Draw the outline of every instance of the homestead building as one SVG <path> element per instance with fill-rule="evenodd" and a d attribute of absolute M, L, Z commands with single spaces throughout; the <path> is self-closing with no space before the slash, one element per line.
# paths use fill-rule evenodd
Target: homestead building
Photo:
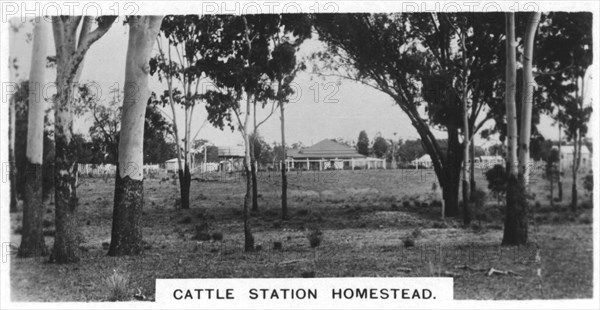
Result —
<path fill-rule="evenodd" d="M 353 148 L 343 144 L 334 141 L 330 139 L 325 139 L 309 147 L 297 150 L 292 149 L 287 151 L 287 156 L 286 165 L 288 169 L 307 170 L 340 170 L 344 169 L 348 170 L 361 169 L 385 169 L 385 159 L 373 158 L 360 154 Z"/>

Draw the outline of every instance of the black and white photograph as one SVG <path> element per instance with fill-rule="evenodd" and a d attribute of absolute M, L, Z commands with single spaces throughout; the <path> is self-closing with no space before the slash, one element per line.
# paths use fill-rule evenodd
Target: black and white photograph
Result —
<path fill-rule="evenodd" d="M 595 308 L 599 302 L 598 115 L 598 2 L 508 2 L 378 1 L 359 3 L 327 1 L 144 1 L 20 2 L 2 1 L 1 204 L 1 303 L 5 309 L 80 307 L 130 307 L 214 309 L 416 308 L 472 308 L 504 306 L 510 308 Z"/>

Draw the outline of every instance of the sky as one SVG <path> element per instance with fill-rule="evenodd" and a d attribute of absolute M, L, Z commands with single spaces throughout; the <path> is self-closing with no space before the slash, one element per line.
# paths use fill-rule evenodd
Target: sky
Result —
<path fill-rule="evenodd" d="M 356 141 L 360 131 L 364 129 L 372 140 L 378 134 L 388 139 L 417 139 L 419 136 L 407 117 L 388 95 L 370 87 L 353 81 L 335 78 L 324 78 L 308 70 L 299 74 L 295 80 L 297 92 L 292 101 L 286 107 L 286 141 L 288 145 L 299 141 L 308 146 L 327 138 L 341 138 L 347 141 Z M 119 19 L 102 38 L 92 45 L 86 56 L 80 82 L 84 83 L 94 81 L 100 85 L 101 97 L 108 102 L 111 90 L 123 85 L 124 80 L 128 35 L 128 27 Z M 27 79 L 31 55 L 32 43 L 27 40 L 27 34 L 32 32 L 32 25 L 28 23 L 10 38 L 10 54 L 17 58 L 19 79 Z M 199 132 L 198 139 L 205 139 L 218 146 L 238 145 L 244 142 L 239 132 L 233 132 L 227 127 L 221 130 L 208 124 Z M 281 142 L 279 109 L 258 129 L 267 143 Z M 548 139 L 558 140 L 558 129 L 551 118 L 543 115 L 539 126 L 540 132 Z M 310 39 L 301 46 L 299 57 L 307 56 L 325 48 L 324 44 L 316 39 Z M 195 110 L 192 126 L 192 135 L 202 126 L 207 114 L 203 107 Z M 86 134 L 91 124 L 91 116 L 78 118 L 75 123 L 75 131 Z M 161 94 L 166 88 L 166 84 L 161 84 L 155 76 L 150 76 L 150 90 Z M 484 148 L 499 142 L 496 136 L 487 141 L 476 136 L 475 144 Z M 48 28 L 48 55 L 55 55 L 52 33 Z M 55 69 L 48 68 L 45 80 L 49 83 L 55 80 Z M 256 114 L 259 122 L 272 110 L 268 107 Z M 439 138 L 447 138 L 445 133 L 432 129 L 435 136 Z M 181 121 L 184 111 L 180 109 L 177 116 Z M 168 106 L 164 111 L 168 116 L 172 114 Z M 486 127 L 492 126 L 494 121 L 489 121 Z M 156 46 L 154 53 L 158 53 Z"/>

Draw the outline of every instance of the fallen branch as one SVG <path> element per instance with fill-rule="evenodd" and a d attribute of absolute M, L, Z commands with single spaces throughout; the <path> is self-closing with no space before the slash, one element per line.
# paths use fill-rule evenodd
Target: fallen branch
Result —
<path fill-rule="evenodd" d="M 453 269 L 461 269 L 475 271 L 480 271 L 478 272 L 484 271 L 488 271 L 488 269 L 486 268 L 474 268 L 470 266 L 466 265 L 458 265 L 453 267 L 455 268 Z"/>
<path fill-rule="evenodd" d="M 460 277 L 461 275 L 461 274 L 448 271 L 444 271 L 440 274 L 443 276 L 450 277 Z"/>
<path fill-rule="evenodd" d="M 299 259 L 295 260 L 291 260 L 280 262 L 279 265 L 284 265 L 296 263 L 308 261 L 307 259 Z"/>
<path fill-rule="evenodd" d="M 398 270 L 403 272 L 407 273 L 412 271 L 412 269 L 408 267 L 399 267 Z"/>
<path fill-rule="evenodd" d="M 499 270 L 494 268 L 490 268 L 488 272 L 487 271 L 487 276 L 490 276 L 496 274 L 504 275 L 508 275 L 521 276 L 520 274 L 509 270 L 503 271 L 505 270 Z"/>

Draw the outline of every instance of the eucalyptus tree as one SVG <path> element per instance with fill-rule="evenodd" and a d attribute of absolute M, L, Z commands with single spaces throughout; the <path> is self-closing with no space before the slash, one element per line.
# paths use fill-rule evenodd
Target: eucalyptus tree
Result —
<path fill-rule="evenodd" d="M 18 256 L 23 257 L 40 256 L 47 254 L 42 227 L 43 217 L 45 213 L 43 202 L 42 188 L 42 178 L 45 102 L 42 93 L 44 82 L 46 67 L 47 48 L 50 34 L 48 22 L 41 19 L 34 25 L 33 36 L 33 49 L 29 80 L 29 96 L 27 130 L 26 163 L 25 170 L 25 187 L 23 211 L 21 243 L 19 247 Z"/>
<path fill-rule="evenodd" d="M 280 30 L 277 15 L 248 15 L 246 16 L 226 16 L 204 17 L 211 18 L 215 23 L 220 24 L 218 32 L 220 36 L 212 41 L 217 52 L 211 59 L 211 66 L 208 75 L 213 81 L 216 89 L 208 91 L 204 96 L 207 102 L 208 119 L 215 126 L 221 128 L 227 125 L 233 130 L 239 131 L 244 142 L 245 149 L 244 168 L 246 183 L 246 192 L 243 205 L 244 241 L 246 251 L 252 251 L 254 247 L 254 240 L 251 230 L 249 211 L 252 199 L 251 154 L 251 138 L 252 130 L 251 117 L 254 101 L 259 91 L 265 87 L 269 56 L 269 39 L 272 34 Z"/>
<path fill-rule="evenodd" d="M 372 87 L 389 95 L 408 117 L 419 135 L 424 148 L 431 158 L 435 172 L 442 188 L 446 215 L 457 215 L 461 167 L 465 153 L 465 146 L 493 115 L 480 115 L 500 101 L 502 78 L 501 66 L 503 59 L 501 51 L 504 35 L 502 13 L 473 14 L 465 13 L 416 13 L 412 14 L 320 14 L 315 16 L 315 25 L 320 39 L 328 44 L 328 51 L 315 56 L 324 63 L 323 68 L 330 72 L 324 75 L 340 76 Z M 443 148 L 432 132 L 432 127 L 447 132 L 447 148 Z M 464 126 L 465 103 L 470 104 L 471 112 L 467 119 L 468 128 Z M 460 143 L 461 128 L 465 139 Z M 454 48 L 458 42 L 461 48 Z"/>
<path fill-rule="evenodd" d="M 168 15 L 163 21 L 157 41 L 159 54 L 152 58 L 150 62 L 152 74 L 156 73 L 160 81 L 166 81 L 167 87 L 156 101 L 164 106 L 169 105 L 171 109 L 173 132 L 177 146 L 177 157 L 180 188 L 181 208 L 189 209 L 189 194 L 191 181 L 190 162 L 191 147 L 205 123 L 204 121 L 193 136 L 191 132 L 194 116 L 195 107 L 201 103 L 201 98 L 209 85 L 205 72 L 207 68 L 207 57 L 212 57 L 212 45 L 207 43 L 213 40 L 217 25 L 212 17 L 201 17 L 197 15 Z M 177 119 L 177 106 L 184 108 L 183 122 Z M 183 138 L 179 130 L 182 126 Z"/>
<path fill-rule="evenodd" d="M 280 31 L 275 31 L 270 34 L 270 38 L 269 51 L 264 51 L 270 54 L 268 63 L 267 74 L 271 82 L 271 86 L 262 92 L 271 95 L 261 96 L 266 100 L 272 100 L 280 110 L 281 135 L 282 143 L 282 192 L 281 197 L 282 215 L 282 219 L 288 219 L 287 196 L 287 179 L 285 131 L 285 104 L 289 102 L 290 96 L 296 93 L 292 84 L 298 73 L 306 69 L 305 62 L 298 62 L 296 56 L 301 45 L 305 40 L 311 37 L 312 25 L 312 21 L 310 16 L 305 14 L 285 14 L 276 16 L 277 28 Z M 253 195 L 253 207 L 256 199 Z M 254 186 L 257 187 L 257 182 L 253 182 Z M 255 195 L 258 191 L 253 189 Z M 255 133 L 257 130 L 257 126 L 255 126 Z"/>
<path fill-rule="evenodd" d="M 56 81 L 57 93 L 55 97 L 54 117 L 55 125 L 55 210 L 55 239 L 50 262 L 63 263 L 77 262 L 79 259 L 76 254 L 78 247 L 78 224 L 76 215 L 77 205 L 77 156 L 73 138 L 73 123 L 76 101 L 75 97 L 76 87 L 79 81 L 83 60 L 89 48 L 109 30 L 117 16 L 101 16 L 96 18 L 89 16 L 54 16 L 52 20 L 55 47 L 56 51 Z M 94 23 L 98 24 L 94 29 Z"/>
<path fill-rule="evenodd" d="M 141 218 L 144 201 L 143 196 L 143 151 L 145 116 L 148 102 L 151 96 L 151 92 L 148 85 L 150 67 L 149 63 L 153 47 L 164 16 L 129 16 L 127 22 L 129 26 L 129 38 L 126 58 L 125 79 L 125 84 L 119 141 L 118 160 L 115 184 L 114 203 L 111 239 L 108 255 L 114 256 L 139 254 L 143 251 Z"/>
<path fill-rule="evenodd" d="M 507 57 L 506 68 L 506 108 L 507 114 L 506 118 L 508 137 L 507 180 L 506 211 L 502 244 L 507 245 L 525 244 L 528 239 L 528 203 L 526 198 L 527 192 L 527 176 L 529 168 L 529 147 L 532 117 L 533 83 L 532 61 L 535 36 L 539 23 L 541 14 L 537 12 L 529 13 L 524 39 L 524 48 L 522 56 L 523 67 L 522 71 L 521 114 L 517 117 L 516 97 L 517 81 L 517 69 L 516 50 L 517 46 L 515 34 L 515 13 L 506 13 L 506 53 Z M 520 122 L 519 132 L 517 122 Z"/>
<path fill-rule="evenodd" d="M 573 161 L 571 169 L 573 180 L 571 198 L 571 206 L 574 210 L 577 206 L 577 175 L 581 159 L 581 149 L 584 144 L 583 140 L 587 134 L 589 118 L 592 112 L 592 107 L 586 96 L 589 86 L 589 80 L 586 76 L 586 72 L 593 62 L 593 38 L 592 34 L 593 14 L 586 12 L 550 12 L 541 23 L 535 44 L 538 48 L 533 63 L 536 69 L 534 76 L 537 87 L 535 100 L 547 113 L 552 115 L 558 122 L 560 127 L 564 128 L 567 139 L 572 142 L 574 146 Z M 563 190 L 559 184 L 559 193 Z"/>

